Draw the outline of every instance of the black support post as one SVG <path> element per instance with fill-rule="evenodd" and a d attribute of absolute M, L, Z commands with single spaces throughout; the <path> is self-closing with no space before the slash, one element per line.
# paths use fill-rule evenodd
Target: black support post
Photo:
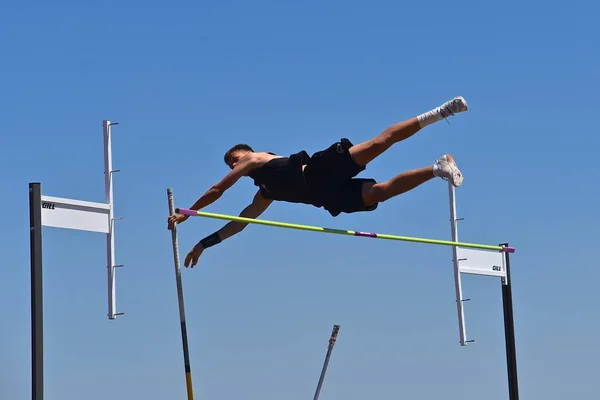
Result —
<path fill-rule="evenodd" d="M 42 232 L 41 209 L 41 187 L 40 183 L 29 183 L 30 227 L 30 250 L 31 272 L 31 322 L 32 390 L 32 400 L 43 400 L 44 393 L 43 338 L 43 296 L 42 273 Z"/>
<path fill-rule="evenodd" d="M 509 392 L 509 400 L 519 400 L 517 367 L 516 352 L 515 333 L 513 311 L 512 291 L 511 284 L 510 257 L 509 253 L 505 253 L 506 267 L 506 277 L 502 284 L 502 296 L 505 332 L 505 339 L 507 363 L 508 384 Z M 500 246 L 509 246 L 505 243 Z"/>

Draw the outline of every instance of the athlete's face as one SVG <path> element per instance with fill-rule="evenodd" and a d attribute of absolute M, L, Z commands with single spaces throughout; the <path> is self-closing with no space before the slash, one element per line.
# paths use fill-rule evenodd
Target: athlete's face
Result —
<path fill-rule="evenodd" d="M 248 153 L 248 151 L 244 150 L 239 150 L 231 153 L 231 156 L 228 164 L 231 169 L 235 168 L 240 159 Z"/>

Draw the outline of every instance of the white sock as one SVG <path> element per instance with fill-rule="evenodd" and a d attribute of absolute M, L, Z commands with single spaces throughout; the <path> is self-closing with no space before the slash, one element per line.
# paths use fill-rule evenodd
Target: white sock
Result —
<path fill-rule="evenodd" d="M 423 128 L 435 122 L 442 120 L 443 118 L 441 114 L 441 107 L 437 107 L 429 111 L 418 116 L 417 117 L 420 127 Z"/>
<path fill-rule="evenodd" d="M 434 176 L 438 177 L 442 176 L 440 174 L 441 172 L 439 167 L 437 163 L 434 163 L 433 166 L 433 172 Z"/>

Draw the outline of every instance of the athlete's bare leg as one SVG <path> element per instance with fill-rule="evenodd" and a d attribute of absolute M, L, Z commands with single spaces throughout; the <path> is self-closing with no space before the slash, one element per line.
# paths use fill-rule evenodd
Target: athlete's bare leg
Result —
<path fill-rule="evenodd" d="M 468 106 L 463 97 L 456 97 L 455 98 L 428 112 L 390 126 L 379 135 L 371 139 L 351 147 L 349 151 L 353 159 L 358 165 L 365 166 L 388 149 L 394 144 L 404 140 L 412 136 L 426 126 L 433 123 L 441 120 L 457 113 L 463 112 L 468 110 Z"/>
<path fill-rule="evenodd" d="M 367 206 L 380 202 L 383 202 L 391 198 L 414 189 L 437 176 L 445 180 L 449 180 L 454 186 L 458 186 L 462 185 L 463 181 L 462 173 L 458 168 L 452 156 L 448 154 L 441 157 L 431 166 L 424 167 L 404 172 L 387 181 L 373 184 L 365 184 L 363 187 L 363 197 L 364 201 Z"/>

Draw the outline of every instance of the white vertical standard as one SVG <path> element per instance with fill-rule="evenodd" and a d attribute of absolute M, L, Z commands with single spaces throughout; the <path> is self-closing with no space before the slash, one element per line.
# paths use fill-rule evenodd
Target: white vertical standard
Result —
<path fill-rule="evenodd" d="M 460 337 L 460 342 L 463 347 L 467 344 L 463 302 L 462 291 L 462 284 L 458 261 L 458 246 L 452 246 L 453 256 L 456 299 Z M 449 189 L 450 216 L 452 240 L 456 242 L 458 241 L 458 219 L 456 215 L 456 205 L 455 188 L 449 181 L 448 185 Z"/>
<path fill-rule="evenodd" d="M 452 246 L 457 308 L 460 337 L 461 346 L 465 346 L 474 340 L 467 340 L 464 307 L 464 302 L 470 299 L 463 299 L 462 284 L 461 278 L 462 274 L 471 274 L 498 277 L 502 279 L 502 283 L 505 284 L 506 270 L 506 257 L 505 253 L 498 251 L 462 248 L 458 246 Z M 456 217 L 456 200 L 455 187 L 448 182 L 449 192 L 450 216 L 452 235 L 452 241 L 458 241 L 458 221 L 464 219 Z"/>
<path fill-rule="evenodd" d="M 105 203 L 85 201 L 41 195 L 41 214 L 42 226 L 71 229 L 102 233 L 106 234 L 107 248 L 108 300 L 108 319 L 114 319 L 122 313 L 116 313 L 116 297 L 115 268 L 122 265 L 115 265 L 114 224 L 113 181 L 112 174 L 119 171 L 112 169 L 111 134 L 111 126 L 116 124 L 106 120 L 103 123 L 105 178 Z"/>
<path fill-rule="evenodd" d="M 111 129 L 112 125 L 118 125 L 107 120 L 103 120 L 103 126 L 104 150 L 105 172 L 105 201 L 110 206 L 109 213 L 109 231 L 107 234 L 107 268 L 108 290 L 108 315 L 109 319 L 115 319 L 117 315 L 121 315 L 123 313 L 116 313 L 116 285 L 115 268 L 122 266 L 115 264 L 115 237 L 114 232 L 115 222 L 113 196 L 113 173 L 119 172 L 119 170 L 113 170 L 112 165 L 112 152 Z"/>

